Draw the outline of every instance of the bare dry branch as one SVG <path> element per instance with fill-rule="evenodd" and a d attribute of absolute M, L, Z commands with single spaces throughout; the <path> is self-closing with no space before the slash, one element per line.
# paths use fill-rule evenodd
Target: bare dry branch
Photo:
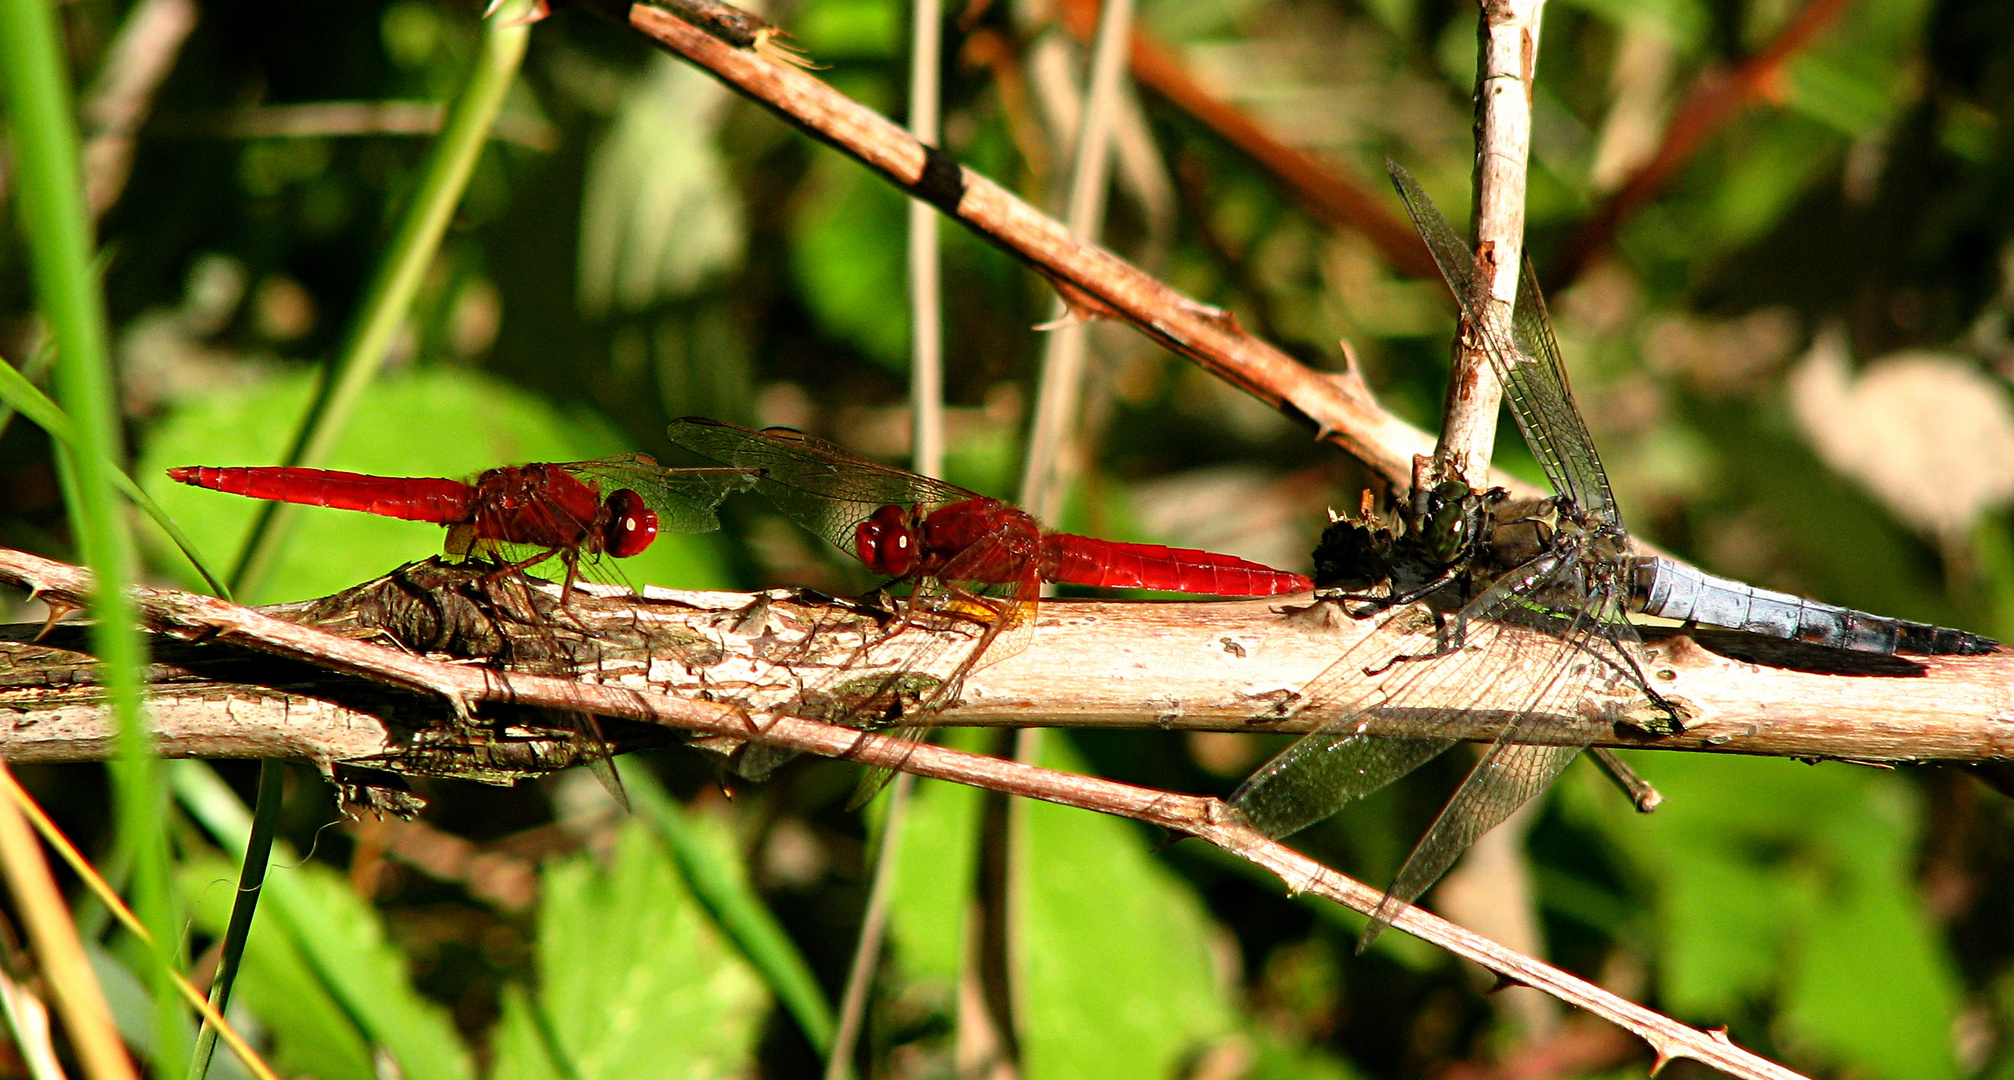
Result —
<path fill-rule="evenodd" d="M 141 615 L 163 633 L 213 644 L 243 646 L 403 688 L 441 695 L 466 711 L 484 703 L 592 711 L 718 739 L 758 739 L 768 744 L 1139 820 L 1219 846 L 1278 875 L 1292 891 L 1313 893 L 1366 913 L 1376 910 L 1383 891 L 1348 878 L 1244 826 L 1219 799 L 1177 794 L 896 739 L 794 717 L 753 712 L 714 702 L 683 700 L 626 677 L 611 685 L 545 675 L 533 675 L 436 660 L 282 619 L 215 599 L 162 589 L 135 589 Z M 1694 1058 L 1736 1076 L 1787 1080 L 1798 1075 L 1732 1045 L 1723 1033 L 1698 1031 L 1628 1001 L 1568 973 L 1496 944 L 1414 906 L 1399 914 L 1392 925 L 1486 967 L 1507 980 L 1536 988 L 1606 1019 L 1646 1040 L 1661 1059 Z M 81 568 L 0 549 L 0 579 L 26 584 L 59 603 L 80 600 L 93 585 L 89 573 Z M 724 621 L 747 629 L 774 628 L 780 619 L 763 604 L 753 604 Z M 640 605 L 630 633 L 649 639 L 663 630 L 647 625 L 648 605 Z M 420 606 L 442 616 L 458 605 L 438 595 Z M 604 676 L 620 667 L 598 657 Z M 445 627 L 453 633 L 481 628 Z"/>
<path fill-rule="evenodd" d="M 1358 379 L 1314 371 L 1243 330 L 1231 314 L 1195 301 L 1099 247 L 1072 239 L 1066 228 L 985 177 L 922 145 L 892 122 L 797 68 L 770 62 L 756 52 L 733 47 L 659 7 L 610 0 L 587 0 L 586 5 L 695 63 L 808 134 L 850 155 L 1049 277 L 1075 306 L 1125 319 L 1153 339 L 1272 406 L 1310 422 L 1320 434 L 1400 484 L 1408 481 L 1412 455 L 1431 451 L 1432 438 L 1379 408 Z M 1528 494 L 1531 487 L 1501 474 L 1491 481 Z"/>
<path fill-rule="evenodd" d="M 320 762 L 503 780 L 572 763 L 562 742 L 531 720 L 460 725 L 460 736 L 436 730 L 487 702 L 509 702 L 533 671 L 582 688 L 584 710 L 627 718 L 629 690 L 683 700 L 680 707 L 710 723 L 740 714 L 725 701 L 767 712 L 788 704 L 843 657 L 862 666 L 908 659 L 907 643 L 856 659 L 860 639 L 883 626 L 868 610 L 786 592 L 751 594 L 652 590 L 649 598 L 577 596 L 557 618 L 549 595 L 528 615 L 483 594 L 480 573 L 428 561 L 323 600 L 257 612 L 182 592 L 142 590 L 151 625 L 202 648 L 162 641 L 153 709 L 164 753 L 176 756 L 295 757 Z M 1255 732 L 1304 730 L 1309 721 L 1264 719 L 1369 629 L 1326 603 L 1270 600 L 1197 603 L 1098 602 L 1045 599 L 1028 647 L 974 672 L 941 722 L 967 726 L 1066 726 Z M 1655 642 L 1651 676 L 1689 718 L 1683 734 L 1657 738 L 1619 726 L 1600 745 L 1890 763 L 2014 761 L 2014 652 L 1905 661 L 1702 631 L 1715 653 L 1686 635 Z M 0 640 L 7 666 L 0 701 L 17 719 L 0 737 L 0 753 L 13 760 L 88 760 L 111 752 L 81 634 L 56 644 L 28 645 L 31 626 Z M 75 568 L 0 548 L 0 580 L 40 588 L 59 601 L 80 597 L 83 579 Z M 488 661 L 515 656 L 510 672 L 465 665 L 443 682 L 440 665 L 402 652 L 411 669 L 387 665 L 373 635 L 422 652 Z M 1455 737 L 1492 741 L 1518 702 L 1481 702 Z M 302 660 L 329 671 L 256 663 L 246 649 Z M 939 661 L 953 667 L 963 654 L 953 647 Z"/>
<path fill-rule="evenodd" d="M 430 135 L 439 133 L 447 107 L 439 101 L 366 100 L 362 101 L 329 101 L 239 108 L 202 113 L 164 114 L 147 128 L 149 136 L 209 136 L 225 138 L 320 137 L 387 135 Z M 500 112 L 490 129 L 493 138 L 545 153 L 556 149 L 560 138 L 557 126 L 543 119 L 518 113 Z"/>
<path fill-rule="evenodd" d="M 1477 148 L 1474 169 L 1473 227 L 1475 266 L 1460 332 L 1456 336 L 1436 455 L 1438 478 L 1459 478 L 1476 487 L 1486 475 L 1494 446 L 1502 389 L 1483 342 L 1483 329 L 1472 324 L 1478 319 L 1488 322 L 1507 341 L 1522 262 L 1526 181 L 1532 127 L 1531 96 L 1544 0 L 1483 0 L 1478 27 L 1478 63 L 1475 90 Z"/>
<path fill-rule="evenodd" d="M 138 134 L 158 90 L 173 67 L 200 14 L 194 0 L 147 0 L 132 7 L 110 49 L 83 108 L 84 118 L 92 131 L 82 154 L 88 201 L 94 217 L 102 217 L 117 201 L 130 176 Z"/>

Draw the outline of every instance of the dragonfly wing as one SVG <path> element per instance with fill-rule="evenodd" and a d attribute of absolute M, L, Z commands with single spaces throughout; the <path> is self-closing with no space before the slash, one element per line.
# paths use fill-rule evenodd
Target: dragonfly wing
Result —
<path fill-rule="evenodd" d="M 1441 643 L 1453 635 L 1453 616 L 1437 616 L 1423 603 L 1400 608 L 1303 689 L 1292 711 L 1328 717 L 1320 725 L 1257 771 L 1232 795 L 1231 802 L 1255 828 L 1277 838 L 1295 833 L 1411 772 L 1458 741 L 1459 726 L 1492 711 L 1515 720 L 1543 701 L 1565 663 L 1559 641 L 1549 634 L 1492 618 L 1530 605 L 1524 594 L 1541 591 L 1568 572 L 1567 564 L 1555 563 L 1547 572 L 1529 577 L 1480 612 L 1469 612 L 1460 649 L 1447 653 Z"/>
<path fill-rule="evenodd" d="M 1612 593 L 1603 593 L 1561 628 L 1552 627 L 1551 655 L 1536 678 L 1536 696 L 1525 705 L 1486 752 L 1410 854 L 1366 928 L 1359 949 L 1366 946 L 1403 910 L 1435 883 L 1476 839 L 1498 825 L 1533 797 L 1543 792 L 1584 748 L 1644 699 L 1633 650 L 1639 645 Z M 1508 627 L 1522 621 L 1552 621 L 1562 614 L 1526 606 L 1521 612 L 1507 607 L 1498 611 Z"/>
<path fill-rule="evenodd" d="M 754 488 L 789 517 L 849 553 L 855 553 L 854 529 L 881 506 L 892 504 L 929 506 L 976 497 L 965 489 L 862 458 L 834 444 L 789 429 L 777 428 L 755 431 L 704 418 L 688 417 L 672 423 L 667 431 L 673 442 L 727 465 L 761 472 Z"/>
<path fill-rule="evenodd" d="M 1506 340 L 1501 330 L 1470 307 L 1470 292 L 1474 274 L 1474 255 L 1408 171 L 1388 159 L 1387 168 L 1396 187 L 1456 299 L 1484 340 L 1485 348 L 1502 383 L 1517 424 L 1556 492 L 1571 497 L 1584 509 L 1618 523 L 1615 502 L 1591 436 L 1575 406 L 1544 303 L 1527 260 L 1522 273 L 1513 317 L 1512 340 Z"/>
<path fill-rule="evenodd" d="M 1586 745 L 1562 746 L 1512 741 L 1526 734 L 1507 730 L 1504 738 L 1491 745 L 1403 865 L 1372 917 L 1359 942 L 1359 952 L 1373 941 L 1393 919 L 1438 880 L 1474 841 L 1497 825 L 1534 796 L 1544 791 Z"/>
<path fill-rule="evenodd" d="M 711 469 L 667 469 L 646 455 L 628 455 L 565 465 L 568 471 L 597 481 L 605 498 L 612 491 L 626 488 L 636 491 L 657 514 L 660 531 L 693 533 L 713 531 L 721 527 L 715 510 L 730 493 L 752 489 L 760 476 L 752 470 L 733 468 Z"/>

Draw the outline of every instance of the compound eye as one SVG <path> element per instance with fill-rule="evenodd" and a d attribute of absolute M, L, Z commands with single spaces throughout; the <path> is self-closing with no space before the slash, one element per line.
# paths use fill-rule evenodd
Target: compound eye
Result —
<path fill-rule="evenodd" d="M 603 540 L 603 550 L 613 557 L 626 558 L 640 553 L 653 543 L 659 531 L 658 516 L 634 490 L 622 489 L 611 495 L 607 501 L 609 513 Z"/>
<path fill-rule="evenodd" d="M 1466 544 L 1469 538 L 1469 521 L 1462 502 L 1449 503 L 1438 503 L 1431 508 L 1425 531 L 1428 547 L 1435 556 L 1443 560 L 1452 560 Z"/>
<path fill-rule="evenodd" d="M 855 541 L 857 555 L 872 571 L 895 578 L 907 577 L 917 568 L 919 557 L 916 535 L 909 522 L 908 515 L 900 505 L 890 504 L 879 508 L 856 528 Z"/>

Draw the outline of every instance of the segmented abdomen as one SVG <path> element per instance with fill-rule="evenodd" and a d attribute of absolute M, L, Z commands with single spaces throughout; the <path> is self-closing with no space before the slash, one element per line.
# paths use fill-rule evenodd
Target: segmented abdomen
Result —
<path fill-rule="evenodd" d="M 1311 590 L 1313 586 L 1309 578 L 1231 556 L 1198 550 L 1101 540 L 1068 534 L 1048 534 L 1043 541 L 1043 578 L 1053 582 L 1116 588 L 1137 588 L 1221 596 L 1270 596 Z"/>
<path fill-rule="evenodd" d="M 395 478 L 328 470 L 281 467 L 181 467 L 168 470 L 171 479 L 196 486 L 260 499 L 362 511 L 386 517 L 454 525 L 469 520 L 474 489 L 462 482 L 437 478 Z"/>
<path fill-rule="evenodd" d="M 1875 615 L 1752 586 L 1661 558 L 1639 557 L 1632 592 L 1640 610 L 1649 615 L 1864 652 L 1891 654 L 1899 652 L 1922 655 L 1979 655 L 1995 651 L 1997 641 L 1963 631 Z"/>

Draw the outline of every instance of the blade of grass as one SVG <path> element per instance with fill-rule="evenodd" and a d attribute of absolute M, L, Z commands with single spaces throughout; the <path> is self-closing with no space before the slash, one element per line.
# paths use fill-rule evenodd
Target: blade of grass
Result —
<path fill-rule="evenodd" d="M 74 451 L 78 448 L 78 437 L 70 418 L 32 383 L 27 375 L 0 358 L 0 398 L 10 412 L 17 410 Z M 198 555 L 192 542 L 168 514 L 128 474 L 111 464 L 106 471 L 113 485 L 152 519 L 185 556 L 217 596 L 231 600 L 231 592 Z"/>
<path fill-rule="evenodd" d="M 45 857 L 13 799 L 0 799 L 0 860 L 19 915 L 27 930 L 71 1043 L 90 1080 L 137 1080 L 137 1073 L 114 1028 L 109 1007 Z"/>
<path fill-rule="evenodd" d="M 221 947 L 219 965 L 207 1000 L 219 1016 L 229 1003 L 262 889 L 280 816 L 285 772 L 285 762 L 269 759 L 261 760 L 254 814 L 233 906 Z M 190 1080 L 203 1080 L 209 1069 L 219 1031 L 206 1017 L 197 1037 L 196 1049 L 189 1070 Z"/>
<path fill-rule="evenodd" d="M 449 107 L 414 194 L 316 402 L 306 417 L 284 464 L 313 467 L 322 464 L 334 448 L 361 395 L 378 371 L 459 203 L 505 97 L 518 72 L 530 31 L 523 16 L 531 4 L 522 0 L 490 13 L 479 54 L 465 84 Z M 213 1003 L 220 1012 L 226 1007 L 258 900 L 280 810 L 280 765 L 264 761 L 237 892 L 213 990 Z M 232 585 L 248 595 L 255 593 L 270 569 L 293 516 L 286 503 L 267 502 L 261 507 L 232 574 Z M 212 1054 L 215 1037 L 205 1026 L 189 1071 L 191 1080 L 204 1080 Z"/>
<path fill-rule="evenodd" d="M 135 570 L 132 540 L 110 480 L 124 454 L 108 345 L 107 320 L 92 264 L 94 244 L 81 173 L 75 104 L 54 6 L 49 0 L 0 0 L 0 79 L 6 87 L 18 191 L 19 218 L 27 235 L 31 275 L 38 306 L 49 325 L 58 356 L 54 376 L 57 398 L 76 422 L 76 453 L 59 453 L 59 468 L 67 474 L 71 525 L 84 558 L 97 576 L 91 606 L 93 647 L 100 662 L 100 679 L 117 721 L 116 754 L 112 767 L 119 844 L 134 853 L 134 906 L 161 946 L 154 949 L 153 986 L 156 1047 L 163 1060 L 180 1060 L 185 1038 L 182 1009 L 174 993 L 173 931 L 168 880 L 164 790 L 140 703 L 147 657 L 127 589 Z"/>
<path fill-rule="evenodd" d="M 830 1050 L 835 1032 L 831 1008 L 804 958 L 747 881 L 739 866 L 703 841 L 685 820 L 681 809 L 645 769 L 617 764 L 635 811 L 666 846 L 694 894 L 745 958 L 759 971 L 815 1049 L 822 1054 Z"/>
<path fill-rule="evenodd" d="M 152 945 L 152 935 L 127 906 L 25 790 L 21 788 L 4 761 L 0 761 L 0 802 L 24 816 L 113 915 L 143 942 Z M 174 972 L 175 986 L 182 996 L 190 1000 L 206 1019 L 219 1025 L 228 1043 L 258 1080 L 277 1080 L 276 1075 L 223 1017 L 207 1004 L 203 996 L 186 978 Z"/>
<path fill-rule="evenodd" d="M 319 467 L 333 451 L 362 394 L 379 371 L 467 185 L 494 120 L 520 67 L 530 29 L 521 17 L 528 3 L 517 0 L 489 17 L 475 66 L 446 113 L 441 133 L 430 152 L 417 187 L 315 402 L 282 465 Z M 230 579 L 233 587 L 248 597 L 256 595 L 286 537 L 295 509 L 285 503 L 263 502 Z"/>
<path fill-rule="evenodd" d="M 38 347 L 32 350 L 27 362 L 19 372 L 31 386 L 44 377 L 54 360 L 55 353 L 45 338 Z M 0 437 L 4 435 L 17 412 L 24 411 L 10 396 L 0 394 Z"/>

